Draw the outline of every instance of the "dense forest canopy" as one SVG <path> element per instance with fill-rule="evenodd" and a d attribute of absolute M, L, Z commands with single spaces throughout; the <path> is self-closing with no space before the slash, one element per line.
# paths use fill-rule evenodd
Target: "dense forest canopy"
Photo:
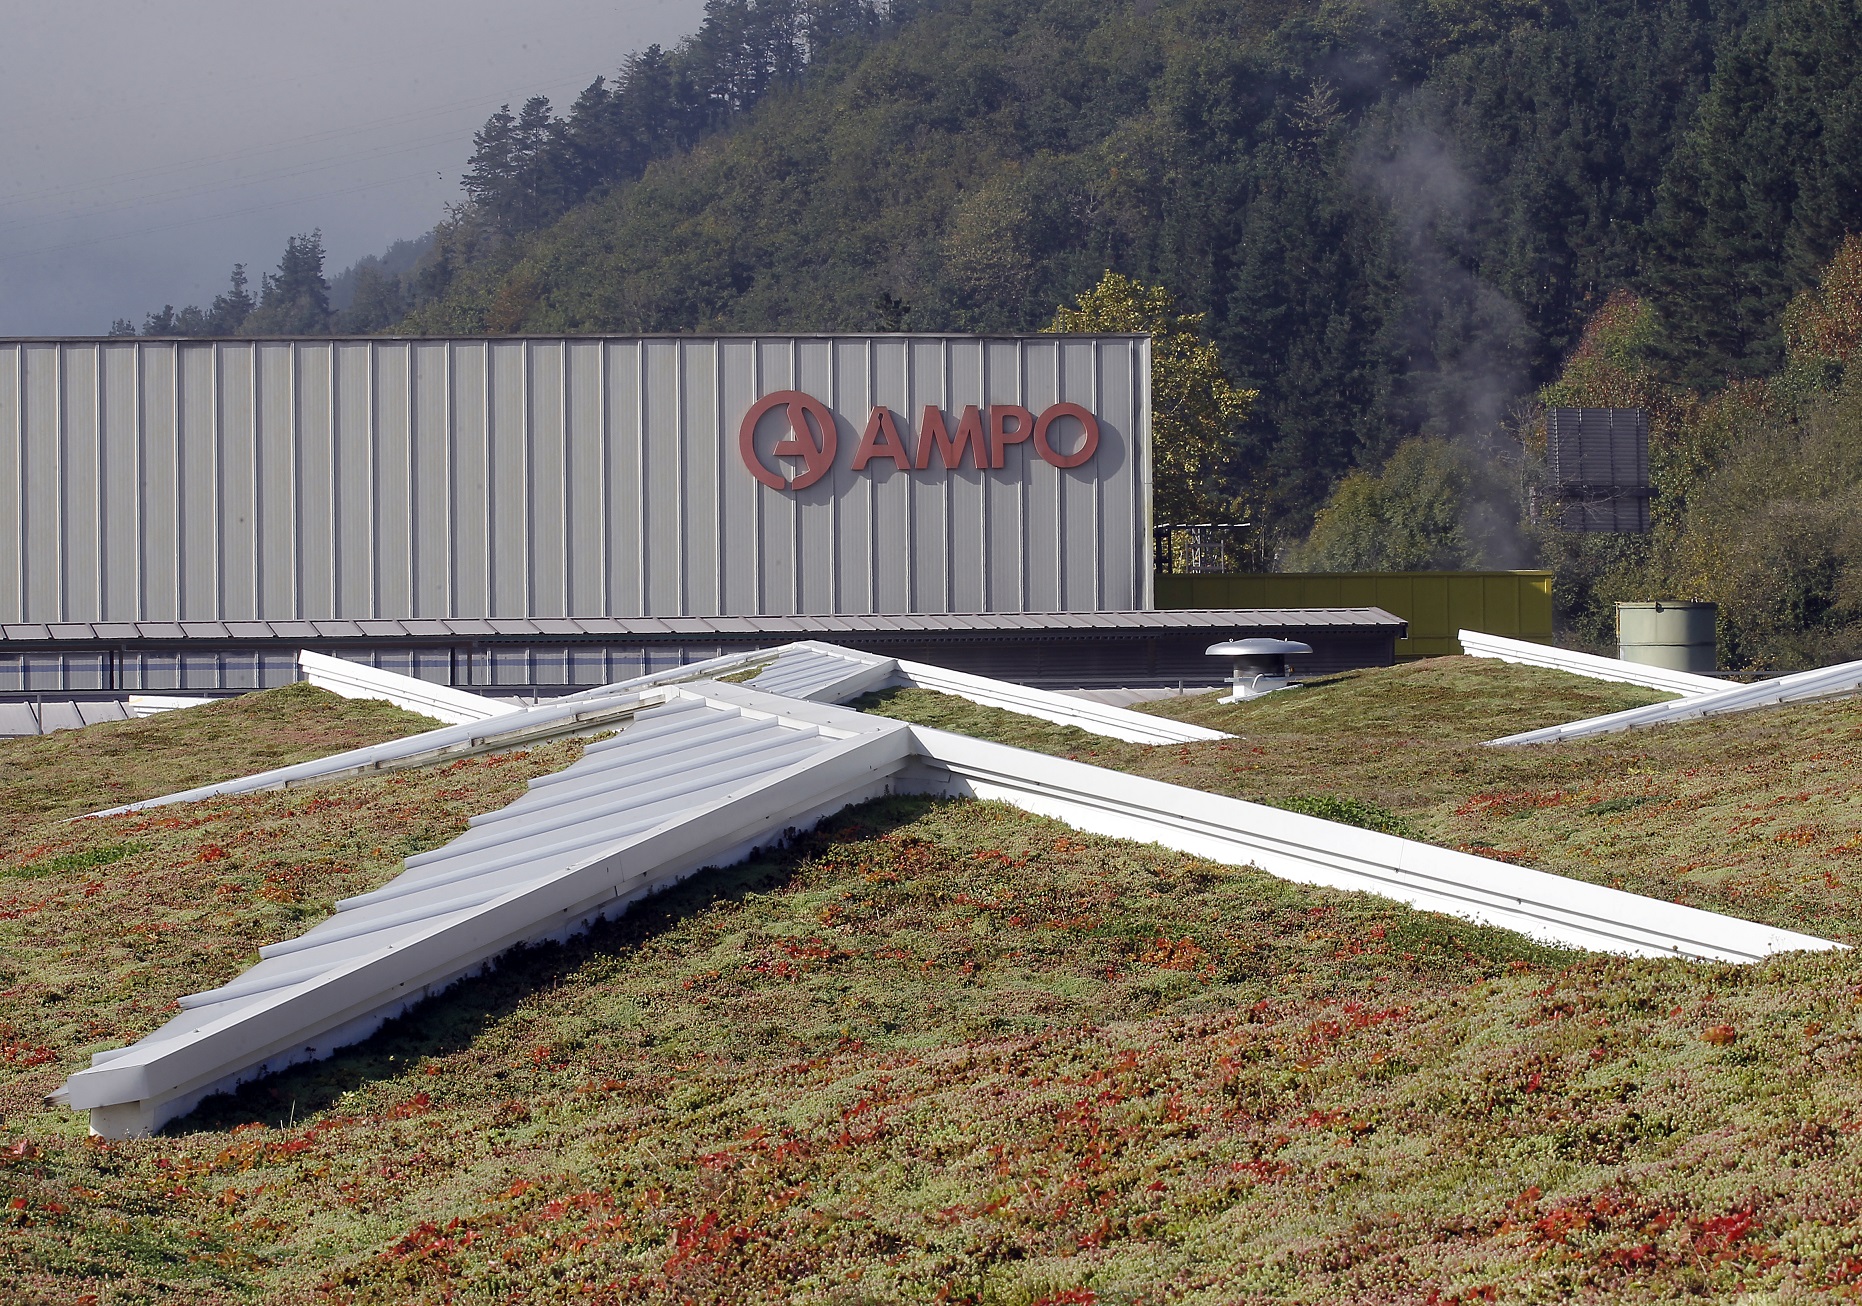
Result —
<path fill-rule="evenodd" d="M 1536 404 L 1616 294 L 1635 296 L 1637 364 L 1665 394 L 1710 396 L 1787 367 L 1785 314 L 1862 222 L 1862 14 L 1854 0 L 711 0 L 702 29 L 675 49 L 632 54 L 561 113 L 541 98 L 497 112 L 474 138 L 461 205 L 428 236 L 416 260 L 354 272 L 346 308 L 301 293 L 266 311 L 272 284 L 303 283 L 301 236 L 238 329 L 252 334 L 275 316 L 320 329 L 470 333 L 741 330 L 1037 330 L 1113 271 L 1169 293 L 1213 341 L 1235 389 L 1257 392 L 1216 495 L 1263 526 L 1284 561 L 1375 566 L 1378 537 L 1352 514 L 1398 514 L 1409 556 L 1464 563 L 1570 562 L 1615 547 L 1649 586 L 1650 541 L 1559 541 L 1523 518 L 1534 462 Z M 1439 484 L 1454 511 L 1406 500 Z M 1677 487 L 1664 519 L 1678 522 L 1687 498 Z M 172 313 L 144 329 L 187 329 Z M 211 327 L 228 315 L 183 309 Z"/>

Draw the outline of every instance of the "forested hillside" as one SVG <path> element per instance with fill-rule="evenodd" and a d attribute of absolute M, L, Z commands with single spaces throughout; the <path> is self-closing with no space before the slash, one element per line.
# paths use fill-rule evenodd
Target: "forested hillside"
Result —
<path fill-rule="evenodd" d="M 1377 464 L 1408 435 L 1488 439 L 1516 402 L 1552 376 L 1589 316 L 1616 287 L 1642 285 L 1660 313 L 1663 358 L 1692 380 L 1761 373 L 1780 357 L 1779 313 L 1862 214 L 1850 97 L 1858 23 L 1853 3 L 1671 3 L 1212 3 L 1207 0 L 951 0 L 894 7 L 891 23 L 847 24 L 839 43 L 811 47 L 778 26 L 754 115 L 541 224 L 516 216 L 554 205 L 555 174 L 485 147 L 506 128 L 488 126 L 471 183 L 487 195 L 452 230 L 472 251 L 407 325 L 420 330 L 1029 329 L 1111 268 L 1169 288 L 1208 321 L 1240 384 L 1261 390 L 1236 466 L 1282 524 L 1297 531 L 1346 469 Z M 807 11 L 785 2 L 713 6 L 712 32 L 725 12 Z M 598 116 L 580 105 L 559 130 L 567 140 Z"/>
<path fill-rule="evenodd" d="M 1862 12 L 1852 0 L 732 0 L 712 0 L 702 29 L 675 50 L 634 54 L 559 115 L 542 99 L 494 116 L 474 140 L 462 206 L 436 228 L 416 267 L 355 273 L 351 307 L 322 321 L 339 329 L 469 333 L 730 330 L 1039 329 L 1111 270 L 1170 291 L 1213 337 L 1237 387 L 1260 393 L 1230 442 L 1222 509 L 1258 521 L 1282 565 L 1528 565 L 1548 557 L 1568 572 L 1569 612 L 1598 601 L 1587 580 L 1615 567 L 1619 592 L 1671 583 L 1649 570 L 1648 541 L 1615 541 L 1622 558 L 1595 563 L 1601 544 L 1561 540 L 1525 520 L 1538 400 L 1614 293 L 1635 296 L 1637 367 L 1665 393 L 1705 396 L 1771 376 L 1786 364 L 1784 312 L 1862 223 Z M 293 310 L 282 264 L 243 333 Z"/>

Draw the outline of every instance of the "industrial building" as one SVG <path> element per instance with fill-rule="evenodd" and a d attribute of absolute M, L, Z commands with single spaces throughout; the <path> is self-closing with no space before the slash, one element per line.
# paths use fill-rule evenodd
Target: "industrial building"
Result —
<path fill-rule="evenodd" d="M 1388 662 L 1404 623 L 1379 609 L 1155 611 L 1151 552 L 1150 339 L 1142 336 L 818 335 L 217 340 L 0 340 L 0 694 L 80 700 L 143 692 L 233 693 L 296 678 L 295 652 L 304 646 L 447 683 L 533 698 L 739 649 L 825 636 L 859 648 L 1054 686 L 1214 683 L 1225 671 L 1200 653 L 1210 642 L 1257 633 L 1313 643 L 1312 672 Z"/>

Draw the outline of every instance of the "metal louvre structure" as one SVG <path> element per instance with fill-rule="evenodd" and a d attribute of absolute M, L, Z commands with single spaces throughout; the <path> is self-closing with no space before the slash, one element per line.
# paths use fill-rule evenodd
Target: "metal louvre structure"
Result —
<path fill-rule="evenodd" d="M 1547 414 L 1547 470 L 1559 525 L 1566 530 L 1595 533 L 1646 533 L 1650 528 L 1650 488 L 1647 413 L 1642 409 L 1553 407 Z"/>
<path fill-rule="evenodd" d="M 620 617 L 776 614 L 1140 610 L 1151 608 L 1148 336 L 1010 337 L 870 336 L 0 341 L 0 623 Z M 1089 461 L 1072 468 L 1036 453 L 1026 431 L 995 448 L 1001 467 L 902 467 L 882 456 L 856 471 L 854 453 L 875 405 L 895 413 L 910 446 L 929 405 L 955 429 L 971 406 L 1036 413 L 1070 404 L 1095 414 L 1099 439 Z M 830 418 L 842 454 L 818 483 L 773 489 L 745 465 L 739 425 L 763 397 L 805 391 Z"/>
<path fill-rule="evenodd" d="M 704 678 L 578 698 L 137 805 L 144 806 L 358 771 L 358 752 L 383 762 L 441 759 L 525 728 L 622 729 L 561 772 L 533 779 L 525 795 L 503 810 L 476 817 L 452 844 L 409 858 L 395 881 L 339 903 L 337 913 L 299 937 L 262 947 L 261 962 L 225 985 L 181 999 L 181 1015 L 132 1046 L 99 1053 L 54 1096 L 91 1114 L 92 1129 L 117 1138 L 151 1132 L 212 1093 L 364 1038 L 384 1021 L 527 941 L 563 936 L 705 866 L 726 864 L 854 803 L 899 791 L 996 799 L 1094 833 L 1130 838 L 1305 883 L 1368 892 L 1564 945 L 1626 954 L 1749 962 L 1780 951 L 1838 948 L 1829 941 L 1290 812 L 806 700 L 862 694 L 888 669 L 861 655 L 819 645 L 790 647 L 762 664 L 735 659 L 735 669 L 757 671 L 749 685 Z M 714 676 L 732 669 L 715 665 L 689 670 Z"/>
<path fill-rule="evenodd" d="M 1648 415 L 1643 409 L 1554 407 L 1548 411 L 1547 471 L 1553 483 L 1578 488 L 1646 488 L 1649 484 L 1648 439 Z"/>

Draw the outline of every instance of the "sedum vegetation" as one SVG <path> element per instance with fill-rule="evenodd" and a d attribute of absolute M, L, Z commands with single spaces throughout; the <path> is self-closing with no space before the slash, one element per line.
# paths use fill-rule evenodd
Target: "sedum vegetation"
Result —
<path fill-rule="evenodd" d="M 313 916 L 573 754 L 563 745 L 421 771 L 68 825 L 22 824 L 0 849 L 5 979 L 0 991 L 0 1274 L 10 1302 L 962 1301 L 990 1303 L 1612 1301 L 1702 1295 L 1798 1301 L 1862 1287 L 1862 966 L 1852 953 L 1789 957 L 1746 968 L 1584 956 L 1396 906 L 1067 830 L 994 804 L 893 799 L 852 809 L 775 855 L 695 878 L 584 938 L 522 952 L 336 1056 L 213 1099 L 158 1139 L 103 1144 L 38 1099 L 95 1048 L 150 1028 L 173 996 L 236 972 L 255 944 Z M 1245 705 L 1178 699 L 1161 709 L 1241 732 L 1237 741 L 1145 750 L 923 694 L 891 694 L 874 709 L 1363 823 L 1399 822 L 1431 838 L 1862 942 L 1862 813 L 1846 786 L 1862 725 L 1853 704 L 1811 705 L 1543 750 L 1480 750 L 1498 730 L 1646 701 L 1641 691 L 1498 664 L 1446 659 L 1353 675 Z M 145 723 L 154 759 L 181 716 Z M 12 801 L 27 773 L 0 765 L 0 800 Z M 333 726 L 367 706 L 329 702 Z M 87 746 L 87 730 L 35 744 Z"/>
<path fill-rule="evenodd" d="M 1487 738 L 1662 700 L 1658 692 L 1457 656 L 1344 675 L 1248 703 L 1222 706 L 1210 695 L 1167 701 L 1154 709 L 1238 734 L 1237 741 L 1166 749 L 1126 745 L 922 691 L 891 691 L 872 710 L 1250 800 L 1272 803 L 1636 892 L 1852 942 L 1862 942 L 1862 812 L 1851 776 L 1862 763 L 1862 704 L 1848 698 L 1572 741 L 1553 747 L 1488 749 Z M 1371 804 L 1359 812 L 1319 804 Z"/>

